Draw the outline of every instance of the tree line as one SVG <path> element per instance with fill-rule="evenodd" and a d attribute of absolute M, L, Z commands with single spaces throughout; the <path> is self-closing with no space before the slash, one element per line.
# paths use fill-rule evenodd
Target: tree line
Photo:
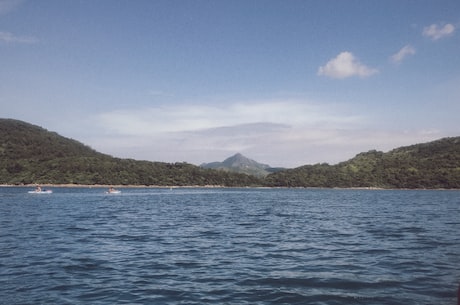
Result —
<path fill-rule="evenodd" d="M 326 163 L 307 165 L 270 174 L 264 178 L 238 173 L 203 168 L 187 163 L 172 163 L 154 162 L 115 158 L 98 152 L 80 142 L 66 138 L 42 128 L 25 122 L 9 119 L 0 119 L 0 184 L 81 184 L 171 186 L 197 186 L 216 185 L 232 187 L 262 186 L 277 187 L 360 187 L 426 189 L 441 188 L 460 188 L 460 137 L 446 138 L 431 142 L 398 148 L 386 153 L 373 150 L 368 152 L 362 153 L 347 161 L 332 165 Z"/>

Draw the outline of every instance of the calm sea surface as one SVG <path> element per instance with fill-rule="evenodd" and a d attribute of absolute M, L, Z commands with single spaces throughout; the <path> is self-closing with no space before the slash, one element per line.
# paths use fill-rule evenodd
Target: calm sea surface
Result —
<path fill-rule="evenodd" d="M 52 195 L 27 195 L 28 188 L 4 188 L 0 189 L 0 304 L 349 304 L 418 304 L 456 304 L 456 292 L 460 279 L 460 191 L 319 190 L 297 189 L 123 189 L 120 195 L 105 195 L 105 189 L 55 188 Z"/>

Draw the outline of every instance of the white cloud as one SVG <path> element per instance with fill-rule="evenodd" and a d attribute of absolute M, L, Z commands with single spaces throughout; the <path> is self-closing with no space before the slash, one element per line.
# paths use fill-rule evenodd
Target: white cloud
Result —
<path fill-rule="evenodd" d="M 230 126 L 235 126 L 244 124 L 263 123 L 298 125 L 309 125 L 327 122 L 334 125 L 358 121 L 359 117 L 338 115 L 327 107 L 305 101 L 279 100 L 271 101 L 252 101 L 221 105 L 184 104 L 153 107 L 136 110 L 126 109 L 115 110 L 100 114 L 96 119 L 107 132 L 123 135 L 151 135 L 160 133 L 187 132 Z"/>
<path fill-rule="evenodd" d="M 61 120 L 54 123 L 54 127 L 49 124 L 39 124 L 51 130 L 60 132 L 67 130 L 63 135 L 79 140 L 101 152 L 124 158 L 168 162 L 179 162 L 184 161 L 199 165 L 204 162 L 221 161 L 238 152 L 259 162 L 275 166 L 293 167 L 321 162 L 335 163 L 346 160 L 361 152 L 373 149 L 386 151 L 396 147 L 429 141 L 443 136 L 441 132 L 427 133 L 416 130 L 405 132 L 398 125 L 386 130 L 371 118 L 364 118 L 357 115 L 361 109 L 338 104 L 315 103 L 306 99 L 294 99 L 286 100 L 278 99 L 228 103 L 224 105 L 184 104 L 176 104 L 140 109 L 136 111 L 132 109 L 120 109 L 100 114 L 85 120 L 65 120 L 65 125 Z"/>
<path fill-rule="evenodd" d="M 335 163 L 346 160 L 361 152 L 373 149 L 386 151 L 396 147 L 429 141 L 443 136 L 441 132 L 427 133 L 416 130 L 404 132 L 402 127 L 392 125 L 392 128 L 384 128 L 371 117 L 359 116 L 361 109 L 344 104 L 317 103 L 306 99 L 275 99 L 271 100 L 251 100 L 213 104 L 185 103 L 139 109 L 119 109 L 96 115 L 83 122 L 66 120 L 64 125 L 49 129 L 61 132 L 66 128 L 66 136 L 77 139 L 101 152 L 124 158 L 166 162 L 179 162 L 184 161 L 199 165 L 204 162 L 221 161 L 238 152 L 259 162 L 275 166 L 293 167 L 321 162 Z M 47 124 L 42 126 L 51 127 Z"/>
<path fill-rule="evenodd" d="M 455 26 L 449 23 L 442 26 L 437 24 L 433 24 L 427 27 L 425 27 L 422 33 L 425 36 L 430 38 L 434 41 L 445 37 L 453 34 L 455 30 Z"/>
<path fill-rule="evenodd" d="M 318 75 L 326 76 L 333 78 L 342 79 L 354 76 L 367 77 L 373 75 L 379 71 L 376 69 L 370 68 L 359 62 L 354 56 L 351 52 L 342 52 L 336 57 L 332 59 L 323 66 L 319 67 L 318 71 Z"/>
<path fill-rule="evenodd" d="M 100 151 L 122 157 L 167 162 L 177 162 L 186 161 L 197 165 L 204 163 L 222 160 L 238 152 L 256 161 L 274 166 L 293 167 L 309 164 L 326 162 L 332 164 L 347 160 L 359 153 L 374 149 L 386 151 L 397 147 L 430 141 L 441 137 L 440 132 L 428 133 L 416 130 L 405 132 L 399 130 L 389 131 L 344 125 L 340 126 L 330 126 L 326 124 L 319 126 L 290 126 L 278 124 L 263 123 L 259 124 L 247 124 L 190 132 L 179 132 L 146 136 L 98 137 L 86 142 Z"/>
<path fill-rule="evenodd" d="M 415 48 L 414 48 L 410 45 L 406 45 L 395 54 L 390 57 L 390 60 L 395 63 L 400 63 L 403 59 L 407 57 L 407 56 L 414 55 L 416 52 Z"/>
<path fill-rule="evenodd" d="M 308 156 L 308 146 L 311 141 L 318 141 L 330 131 L 318 132 L 325 126 L 331 130 L 352 128 L 362 126 L 363 118 L 353 114 L 347 114 L 349 108 L 344 106 L 319 104 L 304 100 L 269 100 L 267 101 L 250 101 L 220 105 L 184 104 L 153 107 L 138 110 L 122 109 L 100 114 L 94 117 L 89 125 L 93 134 L 83 141 L 97 150 L 117 156 L 157 161 L 172 162 L 186 161 L 196 164 L 223 159 L 237 152 L 269 161 L 273 164 L 286 166 L 301 165 L 298 160 L 300 156 L 290 157 L 292 146 L 296 154 L 300 155 L 302 150 Z M 281 160 L 274 162 L 276 153 Z"/>
<path fill-rule="evenodd" d="M 18 36 L 13 34 L 9 32 L 0 31 L 0 42 L 1 42 L 9 44 L 31 44 L 36 43 L 39 41 L 37 39 L 33 37 L 23 36 Z"/>

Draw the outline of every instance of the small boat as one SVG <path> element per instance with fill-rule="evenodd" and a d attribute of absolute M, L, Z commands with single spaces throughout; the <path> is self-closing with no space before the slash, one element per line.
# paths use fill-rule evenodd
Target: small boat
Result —
<path fill-rule="evenodd" d="M 118 190 L 113 190 L 111 191 L 107 191 L 104 193 L 109 194 L 119 194 L 122 192 Z"/>
<path fill-rule="evenodd" d="M 110 187 L 108 191 L 104 192 L 107 194 L 119 194 L 122 192 L 118 190 L 117 190 L 112 187 Z"/>
<path fill-rule="evenodd" d="M 28 191 L 29 194 L 51 194 L 52 192 L 52 190 L 35 190 L 31 191 Z"/>

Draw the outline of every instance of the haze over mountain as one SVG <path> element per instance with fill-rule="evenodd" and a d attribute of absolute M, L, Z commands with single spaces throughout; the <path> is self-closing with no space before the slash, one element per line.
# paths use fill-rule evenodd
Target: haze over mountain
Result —
<path fill-rule="evenodd" d="M 226 171 L 234 172 L 243 173 L 260 177 L 264 177 L 271 173 L 282 170 L 281 168 L 273 168 L 266 164 L 263 164 L 256 161 L 243 156 L 240 152 L 220 162 L 216 162 L 206 163 L 199 165 L 204 168 L 216 169 Z"/>

